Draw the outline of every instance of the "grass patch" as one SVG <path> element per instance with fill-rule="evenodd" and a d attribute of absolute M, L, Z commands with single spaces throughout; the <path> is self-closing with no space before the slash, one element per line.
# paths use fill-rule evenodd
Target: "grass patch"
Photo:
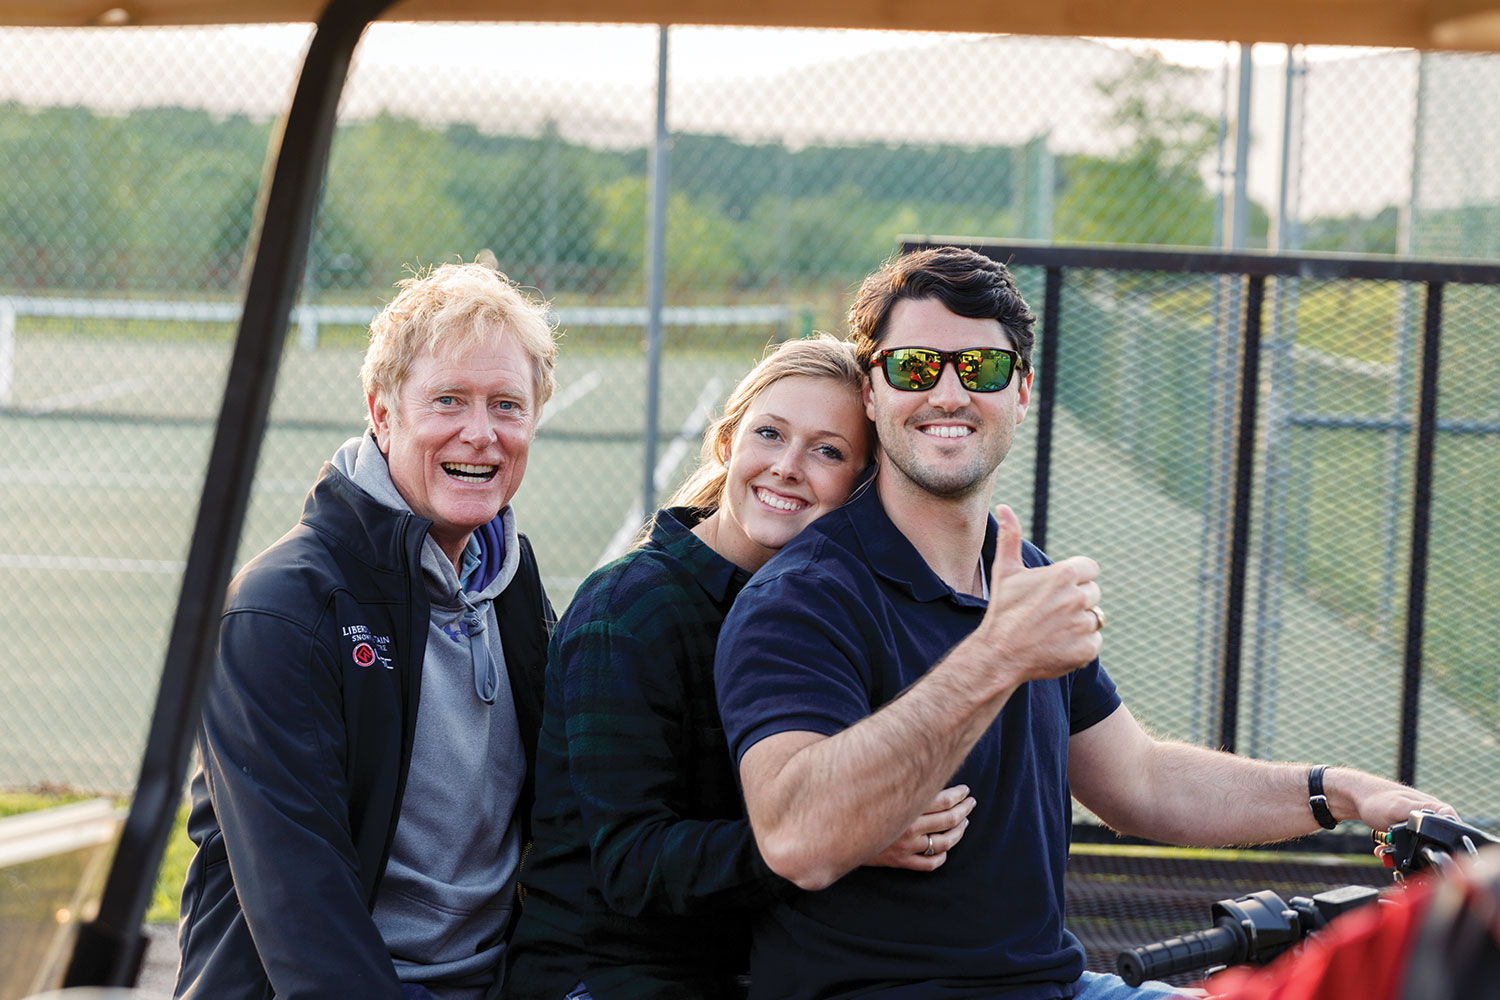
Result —
<path fill-rule="evenodd" d="M 0 817 L 16 815 L 86 800 L 97 796 L 68 791 L 43 790 L 7 791 L 0 791 Z"/>
<path fill-rule="evenodd" d="M 189 808 L 184 804 L 179 809 L 172 827 L 153 891 L 152 901 L 145 918 L 148 923 L 176 923 L 179 915 L 179 902 L 187 868 L 197 848 L 188 837 L 185 828 Z"/>
<path fill-rule="evenodd" d="M 175 923 L 178 918 L 178 905 L 187 867 L 196 848 L 186 834 L 187 806 L 183 804 L 176 815 L 156 880 L 151 903 L 145 918 L 148 923 Z M 91 799 L 96 796 L 69 790 L 41 790 L 0 791 L 0 817 L 20 814 Z"/>
<path fill-rule="evenodd" d="M 1153 845 L 1074 843 L 1070 847 L 1070 854 L 1099 856 L 1177 860 L 1201 860 L 1215 862 L 1242 862 L 1287 863 L 1288 854 L 1272 849 L 1244 848 L 1206 848 Z M 1384 866 L 1374 854 L 1358 854 L 1306 853 L 1293 856 L 1297 862 L 1327 862 L 1376 868 Z"/>

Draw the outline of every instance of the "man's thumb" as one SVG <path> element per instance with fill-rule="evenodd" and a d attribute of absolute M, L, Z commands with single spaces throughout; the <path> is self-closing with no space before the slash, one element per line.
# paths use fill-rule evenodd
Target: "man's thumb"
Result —
<path fill-rule="evenodd" d="M 998 524 L 995 555 L 992 570 L 992 580 L 1023 569 L 1025 565 L 1022 559 L 1022 531 L 1018 518 L 1009 506 L 1003 504 L 997 506 L 994 513 Z"/>

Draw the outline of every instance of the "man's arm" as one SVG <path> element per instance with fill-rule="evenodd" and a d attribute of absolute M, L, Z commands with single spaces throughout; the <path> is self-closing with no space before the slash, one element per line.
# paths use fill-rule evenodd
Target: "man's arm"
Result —
<path fill-rule="evenodd" d="M 367 908 L 349 823 L 350 793 L 342 768 L 347 750 L 334 656 L 306 629 L 274 615 L 242 612 L 226 614 L 221 626 L 218 664 L 204 706 L 199 742 L 207 784 L 221 830 L 239 906 L 277 998 L 309 998 L 334 996 L 401 997 L 400 987 L 386 947 Z"/>
<path fill-rule="evenodd" d="M 1027 680 L 1061 676 L 1093 661 L 1101 642 L 1094 615 L 1087 610 L 1099 601 L 1096 563 L 1080 556 L 1049 566 L 1027 568 L 1022 561 L 1020 524 L 1009 508 L 1001 507 L 989 605 L 979 628 L 898 697 L 862 721 L 833 736 L 796 731 L 778 733 L 753 744 L 741 757 L 740 774 L 750 819 L 761 851 L 770 868 L 806 889 L 821 889 L 881 852 L 905 830 L 942 789 L 1015 690 Z"/>
<path fill-rule="evenodd" d="M 1107 718 L 1070 738 L 1069 780 L 1074 796 L 1111 828 L 1121 833 L 1168 843 L 1208 846 L 1274 842 L 1304 835 L 1320 829 L 1308 805 L 1307 764 L 1269 762 L 1173 741 L 1157 740 L 1143 731 L 1123 704 Z M 1351 768 L 1330 767 L 1324 777 L 1324 788 L 1335 819 L 1358 819 L 1377 830 L 1406 819 L 1413 809 L 1429 808 L 1456 815 L 1448 805 L 1413 788 Z"/>

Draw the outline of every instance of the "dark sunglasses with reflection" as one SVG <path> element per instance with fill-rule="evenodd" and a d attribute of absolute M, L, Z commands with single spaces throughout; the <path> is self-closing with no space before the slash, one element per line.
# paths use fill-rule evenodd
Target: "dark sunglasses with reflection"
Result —
<path fill-rule="evenodd" d="M 952 364 L 961 384 L 968 391 L 986 393 L 1004 390 L 1021 362 L 1018 352 L 997 348 L 975 348 L 953 351 L 914 347 L 898 347 L 879 351 L 871 359 L 871 367 L 880 367 L 888 384 L 901 391 L 928 391 L 940 381 L 944 365 Z"/>

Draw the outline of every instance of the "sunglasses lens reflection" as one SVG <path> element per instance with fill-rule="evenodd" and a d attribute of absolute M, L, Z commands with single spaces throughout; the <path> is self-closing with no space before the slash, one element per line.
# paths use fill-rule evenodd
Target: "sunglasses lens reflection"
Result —
<path fill-rule="evenodd" d="M 936 385 L 946 362 L 953 363 L 961 383 L 968 391 L 995 392 L 1007 387 L 1017 359 L 1013 353 L 998 349 L 973 349 L 951 353 L 919 348 L 897 348 L 882 353 L 882 367 L 888 384 L 902 391 L 926 391 Z"/>
<path fill-rule="evenodd" d="M 997 391 L 1004 388 L 1008 383 L 1012 373 L 1013 359 L 1011 355 L 997 351 L 971 351 L 964 354 L 964 361 L 973 356 L 975 360 L 969 377 L 964 377 L 964 370 L 960 368 L 961 381 L 971 390 L 983 392 Z"/>
<path fill-rule="evenodd" d="M 932 351 L 898 350 L 885 358 L 885 371 L 890 384 L 896 388 L 911 391 L 920 391 L 929 389 L 938 381 L 942 360 Z"/>

